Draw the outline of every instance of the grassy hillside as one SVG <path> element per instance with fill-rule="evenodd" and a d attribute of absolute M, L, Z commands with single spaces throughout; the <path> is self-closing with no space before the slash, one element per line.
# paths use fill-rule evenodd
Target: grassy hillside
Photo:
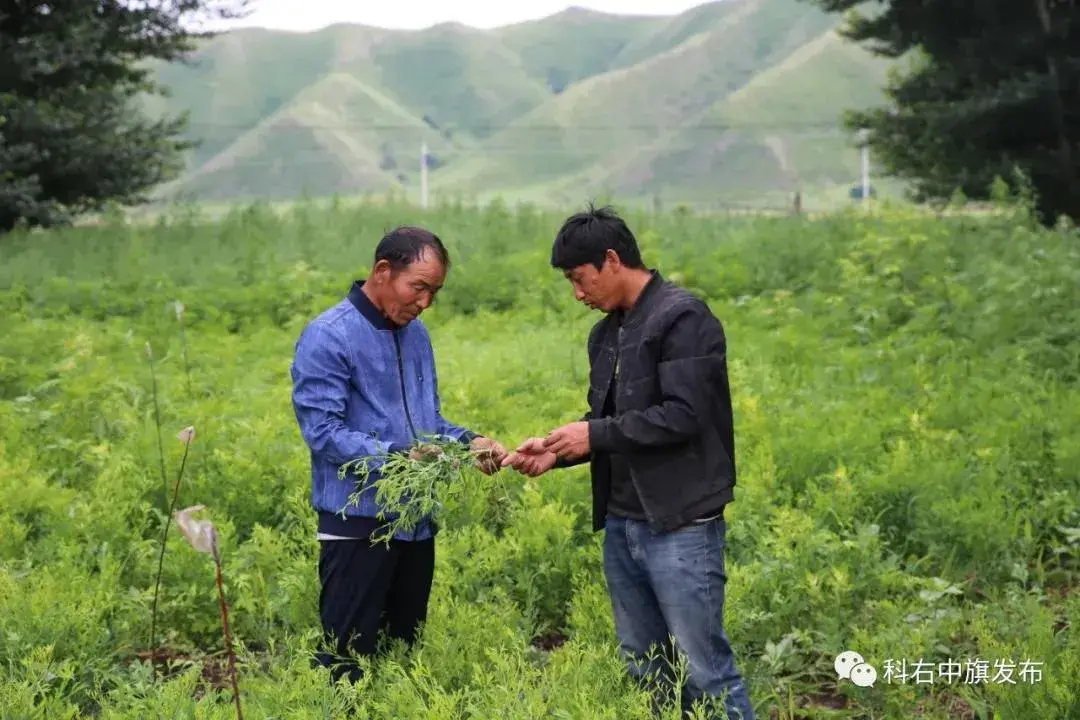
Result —
<path fill-rule="evenodd" d="M 513 124 L 464 162 L 447 169 L 442 180 L 447 186 L 463 186 L 472 189 L 514 185 L 521 177 L 520 166 L 527 163 L 532 181 L 555 182 L 560 192 L 572 193 L 576 187 L 590 192 L 608 188 L 623 194 L 653 193 L 665 188 L 690 186 L 700 178 L 683 168 L 685 153 L 696 154 L 701 144 L 714 142 L 721 130 L 699 120 L 717 101 L 751 84 L 755 78 L 801 49 L 832 21 L 811 8 L 784 0 L 744 0 L 716 22 L 715 26 L 648 60 L 586 80 Z M 768 153 L 759 152 L 744 159 L 748 165 L 726 165 L 721 177 L 738 187 L 747 172 L 768 172 L 772 164 Z M 777 115 L 766 104 L 757 118 L 742 118 L 743 125 L 750 126 L 779 119 L 799 131 L 802 123 L 822 122 L 821 117 Z M 626 167 L 641 152 L 655 156 L 652 166 Z M 669 145 L 668 140 L 680 134 L 685 141 L 689 132 L 697 142 L 692 146 Z M 827 80 L 817 83 L 828 89 Z"/>
<path fill-rule="evenodd" d="M 191 135 L 203 142 L 192 158 L 192 167 L 199 167 L 233 144 L 339 65 L 349 62 L 358 48 L 368 44 L 385 31 L 354 26 L 334 28 L 314 34 L 287 33 L 258 29 L 241 29 L 221 36 L 206 44 L 188 64 L 157 64 L 158 80 L 170 88 L 172 96 L 164 107 L 158 105 L 155 110 L 182 110 L 190 113 Z M 345 54 L 343 48 L 354 48 Z"/>
<path fill-rule="evenodd" d="M 443 24 L 422 32 L 398 34 L 392 42 L 380 43 L 373 48 L 370 60 L 379 70 L 379 78 L 383 87 L 432 125 L 456 135 L 484 137 L 511 119 L 543 102 L 550 95 L 543 84 L 528 74 L 520 58 L 489 33 L 456 24 Z"/>
<path fill-rule="evenodd" d="M 412 171 L 420 162 L 417 149 L 422 141 L 428 142 L 431 151 L 440 156 L 451 143 L 395 101 L 350 75 L 339 72 L 327 75 L 298 94 L 293 100 L 192 173 L 184 183 L 185 190 L 207 199 L 251 198 L 288 199 L 290 187 L 314 194 L 350 192 L 359 187 L 382 191 L 400 187 L 405 171 Z M 364 124 L 356 125 L 356 118 L 365 118 Z"/>
<path fill-rule="evenodd" d="M 558 94 L 572 84 L 611 69 L 624 51 L 639 41 L 653 36 L 665 23 L 667 19 L 652 17 L 615 16 L 582 8 L 570 8 L 557 14 L 542 19 L 515 24 L 497 29 L 492 33 L 504 46 L 517 55 L 531 76 L 544 82 L 550 94 Z"/>
<path fill-rule="evenodd" d="M 845 104 L 870 105 L 880 102 L 887 63 L 864 54 L 830 30 L 805 44 L 673 132 L 664 133 L 620 165 L 609 168 L 606 175 L 598 173 L 594 182 L 630 195 L 652 184 L 659 193 L 703 201 L 716 196 L 747 200 L 780 190 L 792 192 L 801 188 L 851 184 L 859 175 L 859 153 L 846 133 L 838 127 Z"/>
<path fill-rule="evenodd" d="M 626 67 L 645 61 L 654 56 L 675 48 L 695 35 L 710 31 L 729 16 L 742 9 L 742 3 L 725 1 L 707 3 L 674 16 L 669 17 L 653 27 L 651 32 L 641 35 L 625 45 L 612 62 L 612 67 Z"/>
<path fill-rule="evenodd" d="M 417 192 L 420 142 L 427 139 L 434 158 L 430 183 L 436 193 L 478 195 L 500 192 L 543 200 L 608 190 L 632 198 L 662 193 L 674 200 L 728 198 L 853 181 L 852 151 L 834 130 L 840 110 L 875 102 L 883 78 L 881 61 L 827 33 L 838 20 L 801 0 L 720 0 L 671 17 L 617 16 L 574 7 L 544 19 L 483 31 L 448 22 L 422 31 L 396 31 L 344 24 L 307 34 L 244 29 L 209 41 L 188 66 L 161 67 L 159 79 L 173 89 L 173 98 L 150 101 L 153 112 L 190 111 L 192 135 L 203 143 L 192 155 L 188 175 L 162 189 L 163 198 L 182 193 L 205 199 L 348 194 L 397 188 Z M 747 129 L 772 128 L 768 135 Z"/>

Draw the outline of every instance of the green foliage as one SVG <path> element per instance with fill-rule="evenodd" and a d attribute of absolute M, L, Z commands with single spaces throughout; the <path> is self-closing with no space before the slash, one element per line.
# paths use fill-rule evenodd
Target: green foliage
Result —
<path fill-rule="evenodd" d="M 1080 216 L 1080 51 L 1080 5 L 1074 2 L 987 0 L 971 7 L 946 0 L 888 0 L 864 14 L 857 11 L 867 0 L 808 0 L 812 3 L 847 17 L 846 37 L 889 59 L 908 55 L 911 62 L 904 72 L 895 74 L 886 88 L 887 106 L 869 109 L 851 108 L 847 125 L 872 130 L 871 143 L 889 173 L 911 181 L 915 199 L 946 203 L 958 188 L 971 198 L 989 199 L 995 178 L 1010 178 L 1020 171 L 1035 187 L 1037 216 L 1046 226 L 1053 226 L 1062 214 L 1075 222 Z"/>
<path fill-rule="evenodd" d="M 341 466 L 338 477 L 343 479 L 351 473 L 357 476 L 360 488 L 349 496 L 349 506 L 359 505 L 360 490 L 369 486 L 371 473 L 377 469 L 376 500 L 382 510 L 377 518 L 385 523 L 373 537 L 373 541 L 389 543 L 397 532 L 412 532 L 425 517 L 438 524 L 442 519 L 445 502 L 465 490 L 465 476 L 479 459 L 476 451 L 455 441 L 448 441 L 437 438 L 425 438 L 404 454 L 385 454 L 358 458 Z"/>
<path fill-rule="evenodd" d="M 161 92 L 140 62 L 150 58 L 166 61 L 178 60 L 195 47 L 191 24 L 209 16 L 234 17 L 248 0 L 176 0 L 134 7 L 118 2 L 45 4 L 41 3 L 10 3 L 0 15 L 0 65 L 5 71 L 0 96 L 0 233 L 21 224 L 46 227 L 62 223 L 83 212 L 102 209 L 111 202 L 134 203 L 145 200 L 147 191 L 177 173 L 179 154 L 191 146 L 177 137 L 183 126 L 182 118 L 145 119 L 133 108 L 139 94 Z"/>
<path fill-rule="evenodd" d="M 165 509 L 145 342 L 153 344 L 169 475 L 184 455 L 174 433 L 196 426 L 178 505 L 204 504 L 218 531 L 246 714 L 252 717 L 650 718 L 649 700 L 627 680 L 619 656 L 602 567 L 602 535 L 589 532 L 591 494 L 586 467 L 554 472 L 537 479 L 452 468 L 461 447 L 429 466 L 404 461 L 383 496 L 417 495 L 442 517 L 430 614 L 415 653 L 394 651 L 355 687 L 334 686 L 309 661 L 319 636 L 316 522 L 310 507 L 310 459 L 291 414 L 288 366 L 300 328 L 363 275 L 382 229 L 410 218 L 439 230 L 455 260 L 447 285 L 424 318 L 433 335 L 445 416 L 510 445 L 581 415 L 588 385 L 585 339 L 596 317 L 574 302 L 569 284 L 545 262 L 563 214 L 494 205 L 477 212 L 451 204 L 421 216 L 405 205 L 317 208 L 303 203 L 285 215 L 251 205 L 212 223 L 183 208 L 152 225 L 123 224 L 12 235 L 0 249 L 0 705 L 10 717 L 231 717 L 215 588 L 205 559 L 169 533 L 158 620 L 172 665 L 168 680 L 151 683 L 145 644 Z M 1080 244 L 1075 229 L 1042 229 L 1001 195 L 1002 207 L 984 216 L 931 215 L 893 208 L 821 218 L 719 220 L 687 212 L 626 214 L 651 263 L 707 299 L 726 326 L 736 423 L 737 501 L 727 510 L 726 626 L 760 717 L 1070 718 L 1079 712 L 1080 639 L 1073 619 L 1080 616 L 1080 308 Z M 1040 682 L 903 684 L 883 678 L 886 659 L 934 662 L 986 660 L 1043 662 Z M 852 648 L 879 670 L 873 689 L 837 680 L 832 659 Z M 532 640 L 557 633 L 566 643 L 544 650 Z M 182 338 L 174 302 L 185 305 Z"/>

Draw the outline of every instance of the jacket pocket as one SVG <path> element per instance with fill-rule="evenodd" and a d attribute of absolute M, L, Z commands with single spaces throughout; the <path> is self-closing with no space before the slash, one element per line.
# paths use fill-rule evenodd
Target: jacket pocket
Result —
<path fill-rule="evenodd" d="M 658 381 L 656 375 L 650 375 L 621 381 L 619 386 L 617 398 L 617 411 L 622 412 L 645 409 L 658 402 Z"/>

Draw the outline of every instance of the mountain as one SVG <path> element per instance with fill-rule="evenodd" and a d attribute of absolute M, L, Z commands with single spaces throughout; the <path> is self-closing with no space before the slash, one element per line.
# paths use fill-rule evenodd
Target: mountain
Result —
<path fill-rule="evenodd" d="M 200 141 L 182 178 L 160 189 L 162 199 L 184 194 L 205 200 L 286 199 L 301 195 L 418 192 L 421 144 L 428 146 L 430 188 L 435 195 L 509 194 L 536 200 L 576 201 L 599 192 L 691 202 L 748 202 L 775 194 L 851 185 L 858 176 L 858 153 L 838 125 L 843 110 L 880 103 L 887 64 L 837 37 L 838 19 L 801 0 L 720 0 L 671 16 L 613 15 L 575 7 L 542 19 L 486 30 L 446 22 L 419 32 L 340 24 L 310 34 L 244 28 L 205 41 L 188 63 L 155 66 L 158 81 L 172 90 L 169 98 L 148 98 L 146 108 L 152 114 L 188 112 L 189 136 Z"/>

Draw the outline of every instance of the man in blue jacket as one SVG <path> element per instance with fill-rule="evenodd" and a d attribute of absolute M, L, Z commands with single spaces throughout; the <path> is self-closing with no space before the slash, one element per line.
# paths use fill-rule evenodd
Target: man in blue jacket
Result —
<path fill-rule="evenodd" d="M 498 471 L 507 451 L 498 443 L 445 419 L 441 412 L 434 356 L 428 330 L 418 319 L 442 287 L 451 263 L 440 238 L 424 228 L 400 227 L 386 234 L 377 246 L 371 276 L 355 282 L 346 298 L 321 314 L 305 327 L 296 345 L 292 369 L 294 413 L 311 455 L 312 480 L 311 501 L 318 517 L 321 624 L 335 650 L 318 654 L 317 661 L 332 670 L 334 681 L 345 675 L 354 683 L 362 674 L 349 655 L 368 656 L 375 654 L 378 631 L 412 645 L 426 616 L 434 569 L 434 539 L 437 529 L 429 518 L 410 532 L 396 534 L 389 544 L 371 542 L 370 537 L 379 527 L 375 482 L 378 475 L 378 460 L 373 461 L 358 503 L 349 504 L 349 496 L 357 489 L 354 474 L 339 480 L 339 466 L 356 459 L 405 452 L 416 458 L 418 437 L 436 434 L 489 453 L 477 466 L 488 475 Z"/>

